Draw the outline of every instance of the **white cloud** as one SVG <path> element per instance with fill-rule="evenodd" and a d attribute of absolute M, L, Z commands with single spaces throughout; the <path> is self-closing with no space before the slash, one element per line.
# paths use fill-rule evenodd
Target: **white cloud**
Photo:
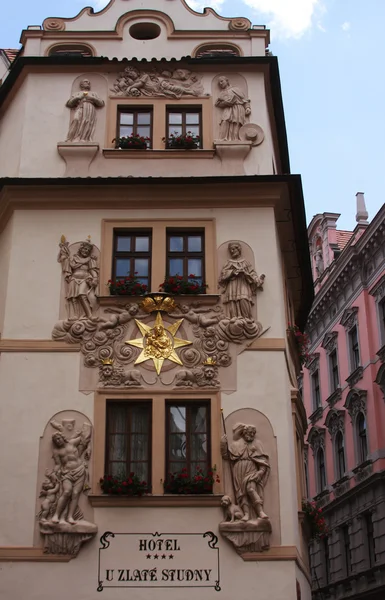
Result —
<path fill-rule="evenodd" d="M 318 30 L 319 30 L 324 33 L 326 33 L 327 30 L 322 26 L 321 22 L 318 22 L 317 25 Z"/>
<path fill-rule="evenodd" d="M 198 11 L 202 11 L 204 7 L 212 7 L 213 9 L 218 11 L 222 6 L 225 0 L 186 0 L 188 5 L 194 10 Z"/>
<path fill-rule="evenodd" d="M 314 17 L 316 13 L 324 10 L 321 0 L 242 0 L 249 6 L 259 13 L 266 15 L 268 22 L 268 27 L 272 30 L 272 34 L 277 37 L 292 38 L 300 38 L 306 31 L 312 27 Z"/>
<path fill-rule="evenodd" d="M 347 21 L 345 22 L 341 25 L 342 30 L 345 31 L 349 31 L 351 27 L 351 23 Z"/>

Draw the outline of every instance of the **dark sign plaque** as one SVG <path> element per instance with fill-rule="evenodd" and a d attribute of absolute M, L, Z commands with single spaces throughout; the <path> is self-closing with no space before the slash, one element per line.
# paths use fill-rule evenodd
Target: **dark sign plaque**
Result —
<path fill-rule="evenodd" d="M 220 591 L 220 575 L 218 537 L 211 531 L 203 533 L 122 533 L 105 532 L 100 539 L 98 567 L 98 584 L 97 591 L 101 592 L 107 588 L 165 588 L 212 587 L 216 591 Z"/>

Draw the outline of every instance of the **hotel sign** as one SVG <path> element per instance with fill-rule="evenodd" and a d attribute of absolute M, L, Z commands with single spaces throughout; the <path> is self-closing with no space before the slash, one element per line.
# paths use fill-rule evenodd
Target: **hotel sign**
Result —
<path fill-rule="evenodd" d="M 221 591 L 220 582 L 218 538 L 213 532 L 196 533 L 121 533 L 105 532 L 100 539 L 98 570 L 98 584 L 97 591 L 101 592 L 107 588 L 143 588 L 147 587 L 160 588 L 211 587 L 217 591 Z"/>

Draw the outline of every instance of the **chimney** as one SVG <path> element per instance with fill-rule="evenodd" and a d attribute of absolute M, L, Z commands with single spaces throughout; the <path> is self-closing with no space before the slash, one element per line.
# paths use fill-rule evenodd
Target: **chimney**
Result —
<path fill-rule="evenodd" d="M 356 203 L 357 207 L 356 218 L 357 223 L 361 225 L 367 225 L 369 224 L 368 219 L 368 213 L 366 207 L 364 195 L 364 193 L 360 192 L 359 191 L 356 195 Z"/>

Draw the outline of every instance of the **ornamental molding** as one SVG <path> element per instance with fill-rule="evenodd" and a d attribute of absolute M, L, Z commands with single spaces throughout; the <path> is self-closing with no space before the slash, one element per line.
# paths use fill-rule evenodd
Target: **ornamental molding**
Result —
<path fill-rule="evenodd" d="M 382 364 L 378 372 L 376 377 L 375 382 L 380 388 L 383 395 L 383 399 L 385 400 L 385 364 Z"/>
<path fill-rule="evenodd" d="M 343 410 L 331 409 L 328 413 L 325 420 L 325 425 L 327 428 L 332 439 L 337 433 L 339 431 L 344 434 L 344 430 L 345 426 L 344 424 L 345 418 L 345 411 Z"/>
<path fill-rule="evenodd" d="M 369 294 L 375 297 L 376 302 L 379 302 L 385 298 L 385 273 L 376 284 L 369 290 Z"/>
<path fill-rule="evenodd" d="M 363 412 L 366 416 L 367 391 L 356 388 L 353 388 L 348 394 L 345 402 L 344 407 L 348 412 L 353 422 L 358 413 Z"/>
<path fill-rule="evenodd" d="M 377 353 L 376 353 L 377 355 L 380 359 L 382 363 L 385 363 L 385 344 L 384 347 L 383 345 Z"/>
<path fill-rule="evenodd" d="M 314 374 L 317 369 L 319 369 L 319 362 L 320 354 L 318 353 L 313 353 L 309 358 L 306 364 L 305 365 L 308 370 L 310 374 Z"/>
<path fill-rule="evenodd" d="M 370 458 L 353 469 L 352 470 L 354 474 L 355 481 L 358 483 L 366 479 L 372 474 L 373 470 L 373 466 L 372 461 L 371 462 Z"/>
<path fill-rule="evenodd" d="M 307 440 L 308 444 L 312 447 L 313 455 L 315 455 L 320 447 L 324 451 L 325 449 L 325 441 L 326 431 L 324 427 L 313 426 L 310 431 Z"/>
<path fill-rule="evenodd" d="M 357 308 L 359 307 L 353 307 L 346 309 L 343 313 L 340 322 L 340 323 L 346 330 L 350 330 L 353 326 L 357 324 L 357 320 L 358 318 L 357 314 L 359 309 Z"/>
<path fill-rule="evenodd" d="M 330 332 L 325 335 L 322 342 L 321 347 L 325 349 L 328 354 L 332 353 L 337 347 L 337 343 L 338 333 L 337 331 L 332 331 L 334 332 Z"/>
<path fill-rule="evenodd" d="M 210 94 L 205 94 L 202 82 L 202 75 L 193 72 L 188 69 L 182 68 L 177 68 L 173 70 L 161 66 L 148 70 L 132 65 L 128 65 L 124 70 L 118 74 L 110 89 L 111 95 L 114 97 L 149 98 L 160 97 L 172 100 L 178 100 L 181 98 L 191 98 L 208 97 Z"/>
<path fill-rule="evenodd" d="M 319 406 L 309 417 L 309 421 L 313 424 L 320 420 L 322 418 L 323 414 L 323 410 L 322 406 Z"/>
<path fill-rule="evenodd" d="M 339 386 L 326 400 L 326 401 L 331 409 L 341 398 L 342 396 L 342 390 Z"/>
<path fill-rule="evenodd" d="M 364 370 L 362 366 L 358 366 L 346 379 L 346 381 L 351 389 L 357 382 L 361 380 L 363 377 L 363 372 Z"/>

